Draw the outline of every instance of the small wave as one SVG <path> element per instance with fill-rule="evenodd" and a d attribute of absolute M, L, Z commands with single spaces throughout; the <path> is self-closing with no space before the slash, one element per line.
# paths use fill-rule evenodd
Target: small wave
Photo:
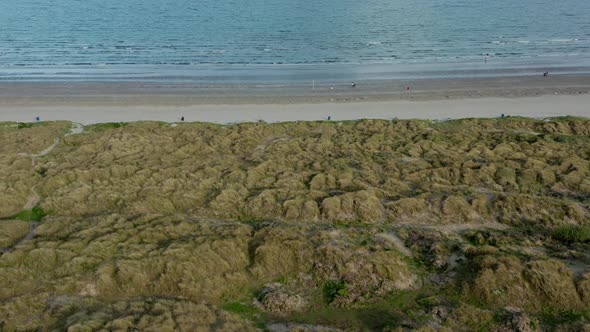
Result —
<path fill-rule="evenodd" d="M 371 41 L 373 42 L 369 42 L 366 44 L 371 46 L 375 45 L 380 45 L 383 43 L 379 41 Z"/>
<path fill-rule="evenodd" d="M 571 42 L 576 40 L 578 39 L 570 38 L 555 38 L 553 39 L 548 39 L 549 42 Z"/>
<path fill-rule="evenodd" d="M 493 54 L 493 56 L 502 57 L 519 56 L 524 54 L 517 52 L 505 52 L 503 53 L 497 53 Z"/>
<path fill-rule="evenodd" d="M 415 54 L 426 54 L 433 53 L 434 50 L 430 49 L 416 49 L 418 50 L 414 50 L 410 53 Z"/>
<path fill-rule="evenodd" d="M 68 62 L 64 64 L 68 66 L 89 66 L 93 65 L 93 63 L 87 62 Z"/>

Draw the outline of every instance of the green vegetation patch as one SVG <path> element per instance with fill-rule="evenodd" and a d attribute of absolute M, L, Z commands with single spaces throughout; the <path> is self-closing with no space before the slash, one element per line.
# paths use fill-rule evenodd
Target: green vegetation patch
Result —
<path fill-rule="evenodd" d="M 311 312 L 301 313 L 295 313 L 290 316 L 288 321 L 307 324 L 327 326 L 346 329 L 350 331 L 380 331 L 400 326 L 404 316 L 399 311 L 379 305 L 365 307 L 352 309 L 326 308 L 320 308 Z M 276 319 L 281 322 L 281 317 Z"/>
<path fill-rule="evenodd" d="M 226 311 L 238 314 L 244 316 L 251 316 L 260 312 L 257 308 L 238 302 L 232 302 L 226 304 L 221 307 Z"/>
<path fill-rule="evenodd" d="M 47 174 L 47 169 L 45 168 L 40 168 L 36 170 L 36 173 L 41 177 L 45 177 Z"/>
<path fill-rule="evenodd" d="M 377 302 L 348 308 L 337 308 L 333 306 L 321 306 L 307 312 L 293 313 L 288 317 L 288 321 L 315 325 L 331 326 L 352 331 L 378 331 L 387 330 L 399 327 L 412 328 L 425 324 L 430 318 L 429 310 L 436 305 L 440 305 L 440 300 L 432 294 L 429 288 L 417 290 L 405 290 L 393 292 Z M 333 282 L 330 288 L 334 290 L 338 288 L 338 282 Z M 285 317 L 272 317 L 277 321 L 285 320 Z"/>
<path fill-rule="evenodd" d="M 45 126 L 46 126 L 51 123 L 57 123 L 55 122 L 18 122 L 20 123 L 16 123 L 16 128 L 19 129 L 29 129 L 34 127 Z"/>
<path fill-rule="evenodd" d="M 38 207 L 34 207 L 30 210 L 24 210 L 13 216 L 17 219 L 24 221 L 41 221 L 47 214 L 42 208 Z"/>
<path fill-rule="evenodd" d="M 34 123 L 18 123 L 17 126 L 18 129 L 25 129 L 32 128 L 34 125 Z"/>
<path fill-rule="evenodd" d="M 553 231 L 552 237 L 561 242 L 566 244 L 581 243 L 585 243 L 590 242 L 590 225 L 568 225 L 564 226 L 558 227 Z"/>
<path fill-rule="evenodd" d="M 342 280 L 337 281 L 328 281 L 324 284 L 323 289 L 324 300 L 328 304 L 332 303 L 338 296 L 346 297 L 348 294 L 346 281 Z"/>
<path fill-rule="evenodd" d="M 590 321 L 590 311 L 586 310 L 586 311 L 577 310 L 552 308 L 548 307 L 543 309 L 539 316 L 542 323 L 545 327 L 548 327 L 553 329 L 559 326 L 573 323 Z"/>
<path fill-rule="evenodd" d="M 102 123 L 93 125 L 86 127 L 86 131 L 97 132 L 99 132 L 111 129 L 116 129 L 120 128 L 125 127 L 129 124 L 125 122 L 113 122 L 111 123 Z"/>

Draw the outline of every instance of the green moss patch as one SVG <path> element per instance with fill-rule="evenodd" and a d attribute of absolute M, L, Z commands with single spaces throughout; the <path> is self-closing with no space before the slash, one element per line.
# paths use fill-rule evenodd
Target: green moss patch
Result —
<path fill-rule="evenodd" d="M 43 218 L 47 215 L 45 211 L 41 208 L 39 207 L 35 207 L 30 210 L 24 210 L 15 215 L 14 218 L 24 221 L 42 221 Z"/>

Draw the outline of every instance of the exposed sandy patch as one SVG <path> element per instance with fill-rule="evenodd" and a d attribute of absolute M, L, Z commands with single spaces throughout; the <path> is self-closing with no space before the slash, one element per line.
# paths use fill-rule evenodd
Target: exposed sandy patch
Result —
<path fill-rule="evenodd" d="M 408 257 L 412 257 L 413 255 L 410 249 L 405 246 L 404 242 L 394 233 L 379 233 L 381 234 L 376 234 L 375 237 L 381 239 L 391 242 L 402 254 Z"/>

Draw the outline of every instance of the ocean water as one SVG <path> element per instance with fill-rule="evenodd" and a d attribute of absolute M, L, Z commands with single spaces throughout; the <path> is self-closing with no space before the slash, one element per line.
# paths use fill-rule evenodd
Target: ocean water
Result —
<path fill-rule="evenodd" d="M 0 80 L 41 79 L 179 79 L 205 80 L 258 79 L 266 80 L 303 79 L 322 75 L 339 79 L 391 76 L 484 75 L 494 73 L 536 72 L 545 68 L 575 72 L 590 67 L 590 1 L 584 0 L 238 0 L 0 0 Z"/>

